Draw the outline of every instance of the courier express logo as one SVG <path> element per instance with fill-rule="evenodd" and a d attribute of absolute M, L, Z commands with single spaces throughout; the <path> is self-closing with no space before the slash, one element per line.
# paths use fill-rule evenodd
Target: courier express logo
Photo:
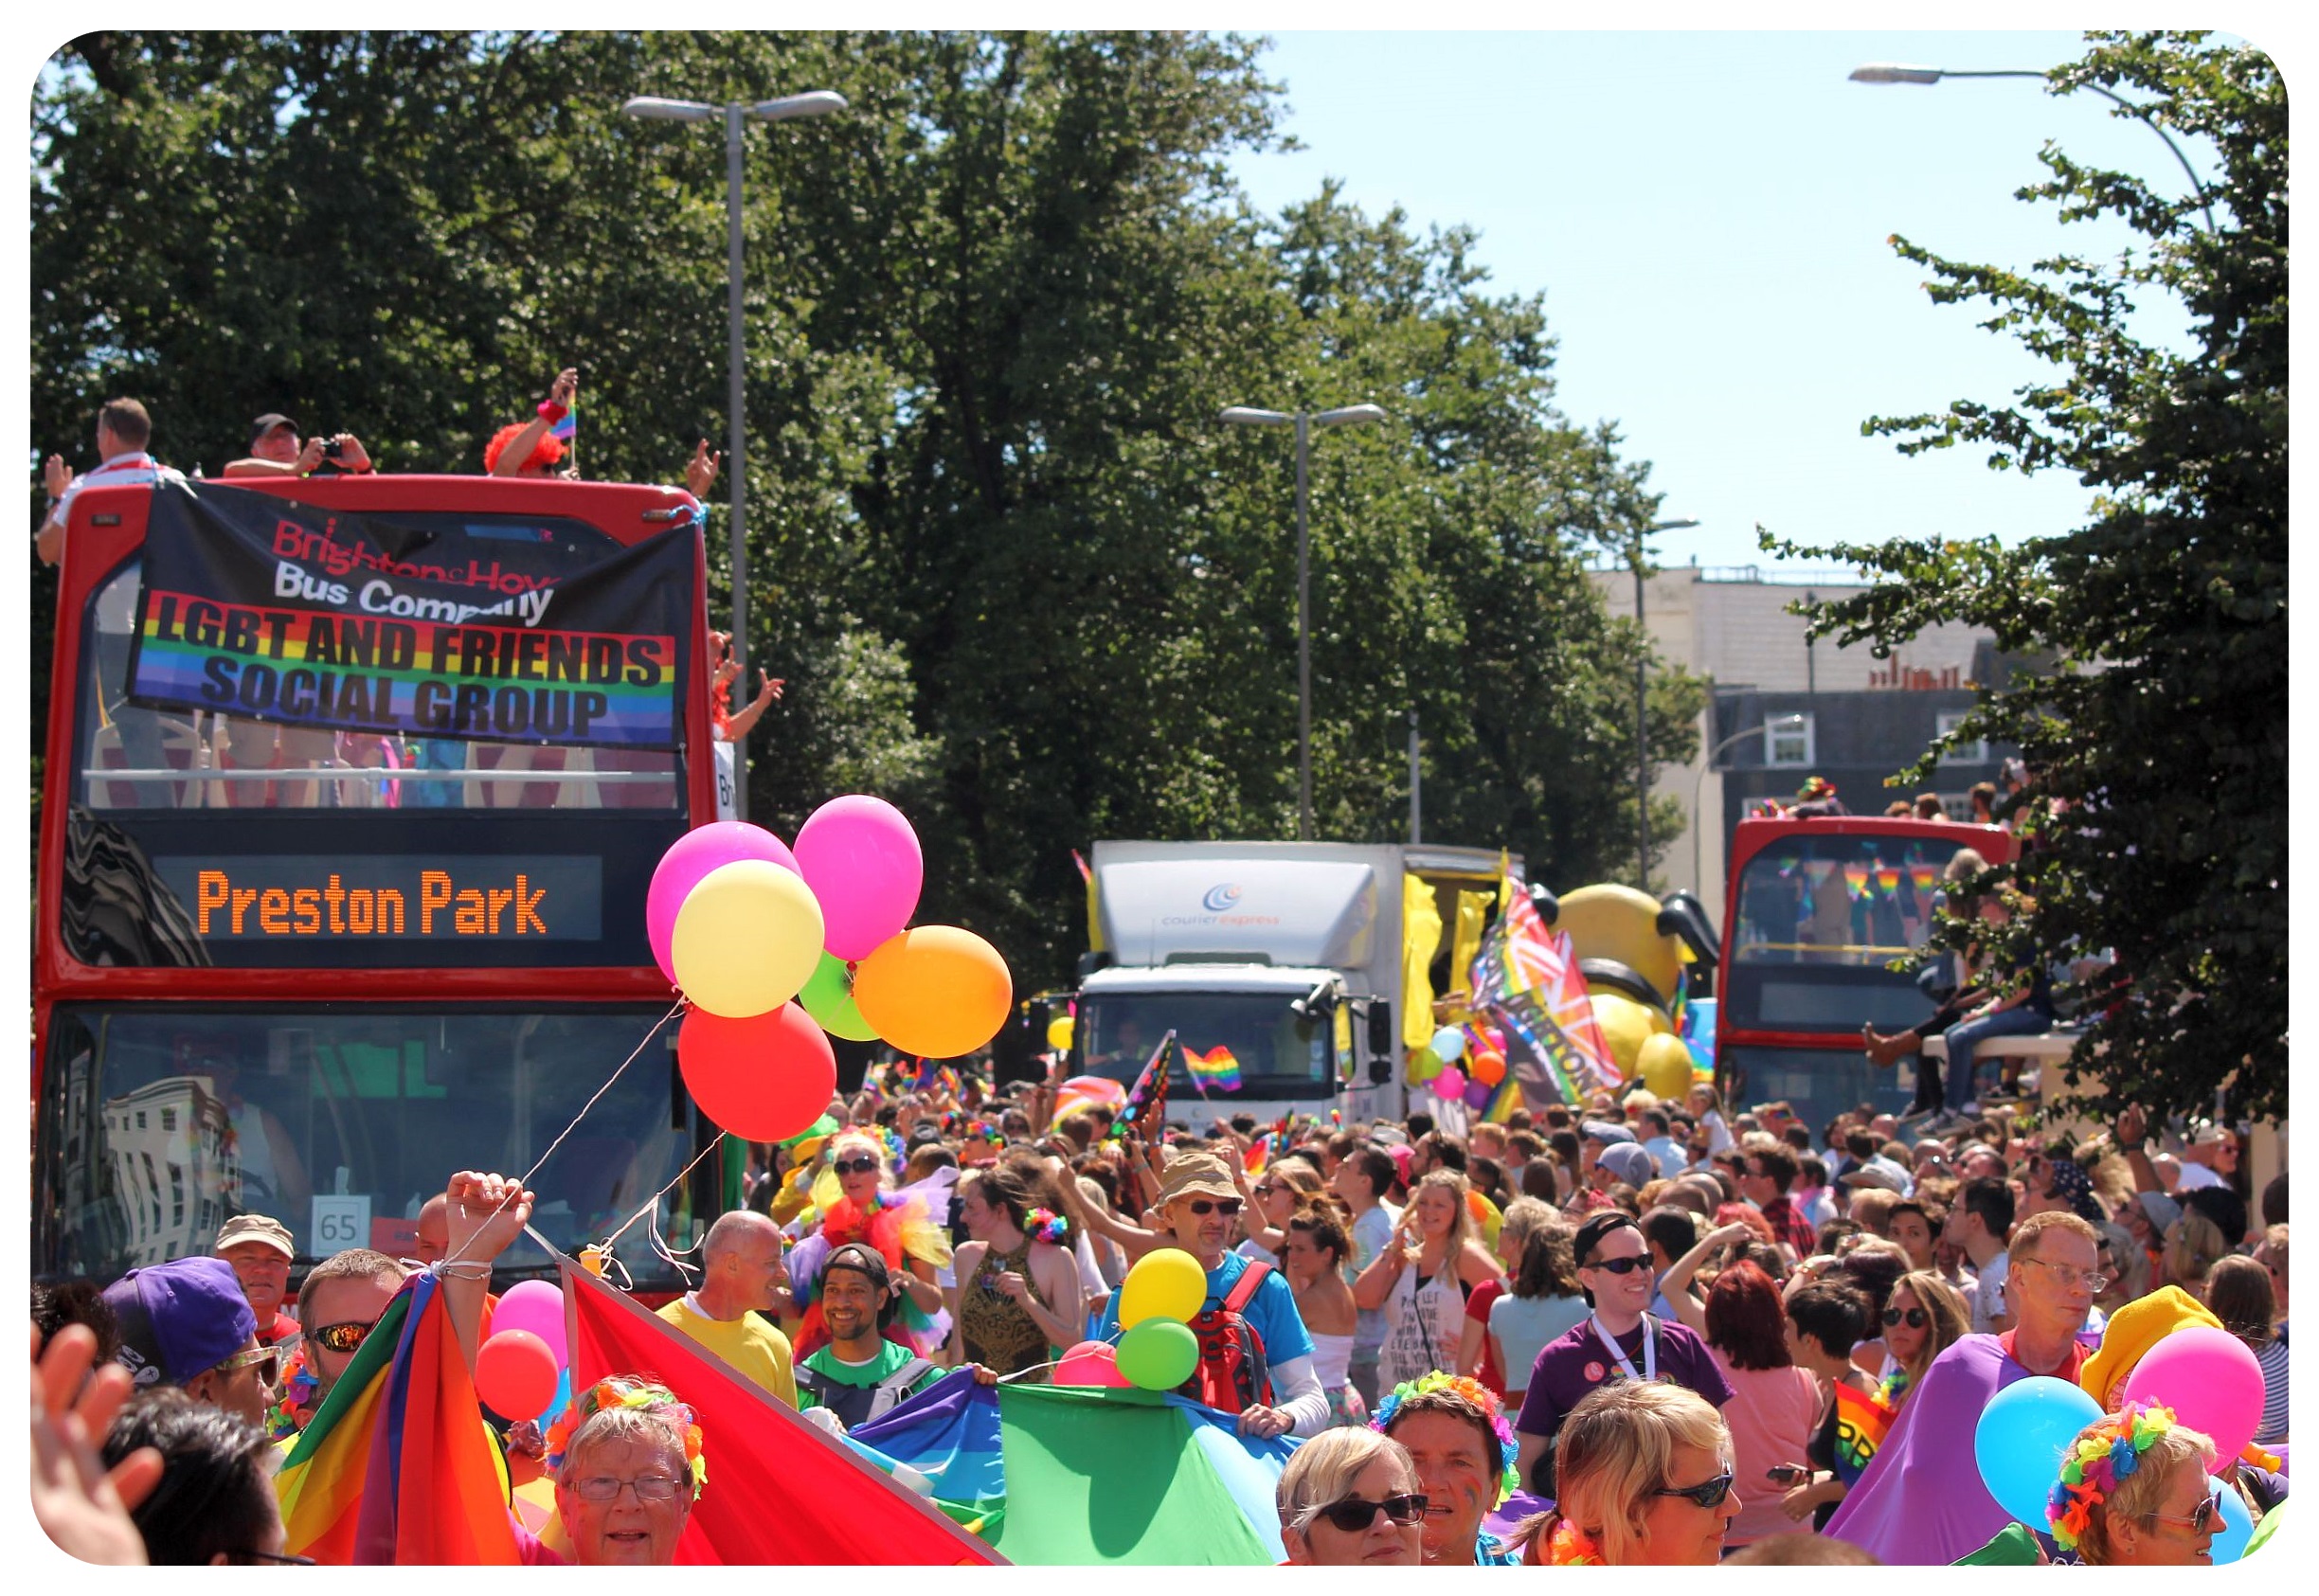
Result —
<path fill-rule="evenodd" d="M 1219 883 L 1211 887 L 1202 897 L 1201 904 L 1205 913 L 1161 917 L 1160 924 L 1171 927 L 1225 926 L 1267 926 L 1280 924 L 1279 916 L 1231 912 L 1243 897 L 1243 888 L 1236 883 Z"/>

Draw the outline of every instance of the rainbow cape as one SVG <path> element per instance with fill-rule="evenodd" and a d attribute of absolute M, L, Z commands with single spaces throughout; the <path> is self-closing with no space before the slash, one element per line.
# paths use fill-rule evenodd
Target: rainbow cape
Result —
<path fill-rule="evenodd" d="M 518 1556 L 508 1514 L 509 1487 L 503 1462 L 486 1426 L 436 1278 L 422 1272 L 405 1282 L 298 1440 L 276 1478 L 288 1551 L 327 1564 L 515 1564 Z"/>

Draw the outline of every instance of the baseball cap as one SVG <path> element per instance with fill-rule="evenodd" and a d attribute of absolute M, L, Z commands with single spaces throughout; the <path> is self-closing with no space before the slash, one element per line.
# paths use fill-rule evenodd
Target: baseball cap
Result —
<path fill-rule="evenodd" d="M 1598 1159 L 1598 1166 L 1609 1170 L 1620 1181 L 1639 1189 L 1657 1176 L 1657 1161 L 1647 1150 L 1630 1140 L 1624 1142 L 1616 1142 L 1604 1149 Z"/>
<path fill-rule="evenodd" d="M 226 1247 L 246 1242 L 261 1242 L 278 1250 L 286 1258 L 295 1259 L 296 1249 L 291 1231 L 278 1220 L 260 1214 L 243 1214 L 230 1219 L 220 1228 L 213 1250 L 222 1253 Z"/>
<path fill-rule="evenodd" d="M 1636 1139 L 1631 1131 L 1611 1121 L 1588 1120 L 1581 1123 L 1581 1134 L 1583 1138 L 1606 1144 L 1632 1142 Z"/>
<path fill-rule="evenodd" d="M 1853 1187 L 1877 1187 L 1904 1194 L 1910 1187 L 1906 1174 L 1890 1160 L 1879 1156 L 1843 1175 L 1840 1183 Z"/>
<path fill-rule="evenodd" d="M 252 424 L 250 442 L 253 447 L 277 426 L 287 426 L 297 433 L 303 430 L 292 418 L 277 413 L 266 413 L 257 418 Z"/>
<path fill-rule="evenodd" d="M 122 1344 L 116 1359 L 128 1369 L 139 1388 L 162 1384 L 181 1386 L 242 1351 L 257 1333 L 256 1319 L 231 1265 L 216 1257 L 183 1258 L 132 1270 L 105 1289 L 103 1296 L 117 1320 Z"/>
<path fill-rule="evenodd" d="M 2182 1216 L 2181 1205 L 2172 1197 L 2162 1192 L 2143 1192 L 2138 1193 L 2139 1200 L 2152 1225 L 2162 1232 L 2168 1230 Z"/>
<path fill-rule="evenodd" d="M 825 1281 L 830 1272 L 840 1268 L 862 1274 L 869 1280 L 881 1299 L 876 1322 L 882 1330 L 900 1311 L 900 1300 L 891 1287 L 891 1276 L 885 1260 L 875 1249 L 860 1243 L 849 1243 L 833 1249 L 823 1264 L 821 1274 Z"/>
<path fill-rule="evenodd" d="M 1633 1228 L 1641 1234 L 1641 1226 L 1634 1217 L 1618 1209 L 1594 1213 L 1579 1226 L 1573 1242 L 1573 1257 L 1576 1266 L 1585 1267 L 1591 1256 L 1605 1238 L 1619 1228 Z M 1582 1294 L 1589 1305 L 1592 1304 L 1591 1293 L 1582 1287 Z M 1645 1259 L 1649 1255 L 1645 1239 Z"/>

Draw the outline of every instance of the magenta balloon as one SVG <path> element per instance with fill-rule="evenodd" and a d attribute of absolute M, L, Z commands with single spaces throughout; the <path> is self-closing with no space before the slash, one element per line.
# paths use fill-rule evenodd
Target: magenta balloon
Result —
<path fill-rule="evenodd" d="M 2234 1336 L 2209 1326 L 2193 1326 L 2169 1333 L 2138 1360 L 2123 1388 L 2122 1398 L 2171 1407 L 2180 1425 L 2206 1434 L 2216 1444 L 2219 1466 L 2238 1456 L 2260 1424 L 2265 1390 L 2261 1369 L 2253 1353 Z"/>
<path fill-rule="evenodd" d="M 816 811 L 800 829 L 795 846 L 796 867 L 821 904 L 825 924 L 824 947 L 833 957 L 859 961 L 905 928 L 917 905 L 923 884 L 923 856 L 919 842 L 906 816 L 885 800 L 863 794 L 833 798 Z"/>
<path fill-rule="evenodd" d="M 649 942 L 657 965 L 672 982 L 675 981 L 671 949 L 674 922 L 686 896 L 702 878 L 721 866 L 745 859 L 762 859 L 799 872 L 799 863 L 788 848 L 769 830 L 743 821 L 715 821 L 694 829 L 671 846 L 656 869 L 648 891 L 646 917 Z"/>
<path fill-rule="evenodd" d="M 538 1336 L 553 1354 L 559 1368 L 569 1364 L 563 1293 L 556 1285 L 542 1279 L 520 1282 L 501 1297 L 492 1318 L 491 1331 L 494 1336 L 517 1329 Z"/>
<path fill-rule="evenodd" d="M 1084 1340 L 1068 1351 L 1055 1366 L 1053 1384 L 1067 1386 L 1090 1386 L 1119 1389 L 1128 1387 L 1131 1383 L 1117 1368 L 1115 1348 L 1106 1343 Z"/>

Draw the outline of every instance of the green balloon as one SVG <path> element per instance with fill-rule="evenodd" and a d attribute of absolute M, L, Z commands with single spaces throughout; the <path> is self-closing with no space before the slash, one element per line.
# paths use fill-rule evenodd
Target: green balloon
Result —
<path fill-rule="evenodd" d="M 851 1041 L 863 1042 L 877 1040 L 876 1032 L 866 1023 L 853 998 L 847 963 L 825 951 L 817 968 L 799 994 L 798 1000 L 806 1013 L 830 1034 Z"/>
<path fill-rule="evenodd" d="M 1143 1320 L 1125 1333 L 1118 1344 L 1116 1359 L 1118 1369 L 1134 1386 L 1147 1390 L 1163 1391 L 1175 1389 L 1190 1378 L 1199 1363 L 1199 1341 L 1188 1326 L 1177 1320 L 1155 1318 Z"/>

